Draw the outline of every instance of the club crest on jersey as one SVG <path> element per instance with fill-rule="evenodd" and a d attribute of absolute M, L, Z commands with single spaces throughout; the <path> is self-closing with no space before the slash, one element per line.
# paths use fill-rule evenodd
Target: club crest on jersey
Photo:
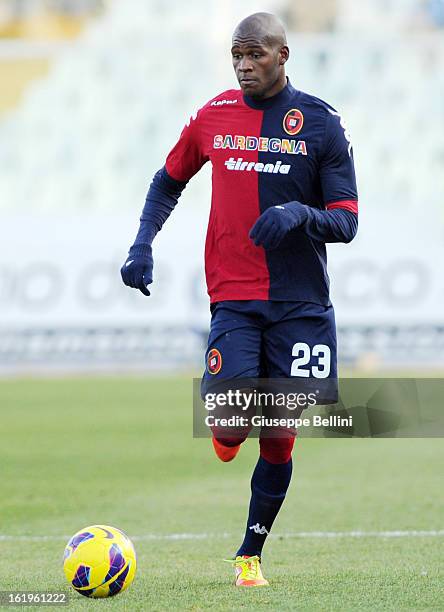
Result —
<path fill-rule="evenodd" d="M 210 374 L 215 375 L 219 373 L 222 367 L 222 357 L 220 351 L 214 348 L 208 352 L 207 359 L 207 369 Z"/>
<path fill-rule="evenodd" d="M 286 114 L 283 120 L 283 127 L 286 133 L 293 136 L 299 133 L 302 129 L 304 123 L 304 119 L 303 115 L 301 111 L 297 109 L 290 109 Z"/>

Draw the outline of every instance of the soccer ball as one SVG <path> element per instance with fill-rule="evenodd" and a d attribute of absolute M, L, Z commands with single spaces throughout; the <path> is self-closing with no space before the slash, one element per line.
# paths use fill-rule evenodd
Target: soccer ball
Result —
<path fill-rule="evenodd" d="M 77 592 L 87 597 L 100 598 L 113 596 L 126 589 L 133 581 L 136 570 L 136 554 L 133 544 L 126 534 L 114 527 L 103 525 L 94 525 L 78 531 L 69 541 L 65 549 L 63 563 L 65 575 L 68 581 Z"/>

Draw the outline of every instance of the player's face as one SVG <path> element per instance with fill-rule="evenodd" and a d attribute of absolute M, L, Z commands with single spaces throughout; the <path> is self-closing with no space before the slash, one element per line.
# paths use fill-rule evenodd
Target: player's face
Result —
<path fill-rule="evenodd" d="M 234 37 L 231 51 L 233 66 L 240 86 L 244 94 L 256 98 L 265 98 L 277 93 L 276 88 L 276 84 L 280 82 L 283 72 L 283 64 L 281 60 L 281 56 L 282 50 L 268 46 L 255 40 L 242 41 Z"/>

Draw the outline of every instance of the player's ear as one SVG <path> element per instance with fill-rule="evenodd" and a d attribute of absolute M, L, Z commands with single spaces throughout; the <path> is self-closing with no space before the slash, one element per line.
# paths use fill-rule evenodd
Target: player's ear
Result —
<path fill-rule="evenodd" d="M 282 46 L 279 52 L 279 63 L 280 65 L 284 65 L 287 61 L 289 57 L 290 51 L 289 53 L 289 48 L 286 46 Z"/>

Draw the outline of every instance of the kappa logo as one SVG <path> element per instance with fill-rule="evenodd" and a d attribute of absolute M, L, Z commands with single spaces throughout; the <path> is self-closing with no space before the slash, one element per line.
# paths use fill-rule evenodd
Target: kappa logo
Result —
<path fill-rule="evenodd" d="M 286 114 L 283 120 L 283 127 L 286 133 L 293 136 L 299 133 L 302 129 L 304 122 L 304 117 L 302 113 L 299 109 L 290 109 Z"/>
<path fill-rule="evenodd" d="M 219 106 L 235 104 L 239 101 L 237 99 L 233 100 L 230 100 L 225 99 L 221 100 L 212 101 L 211 106 Z"/>
<path fill-rule="evenodd" d="M 348 153 L 351 158 L 352 147 L 351 138 L 351 137 L 347 127 L 341 115 L 338 113 L 329 109 L 328 109 L 330 114 L 338 118 L 339 120 L 340 125 L 344 131 L 344 136 L 348 144 Z"/>
<path fill-rule="evenodd" d="M 207 369 L 210 374 L 215 375 L 219 373 L 222 367 L 222 357 L 220 351 L 214 348 L 209 351 L 207 358 Z"/>
<path fill-rule="evenodd" d="M 254 531 L 257 534 L 264 535 L 269 533 L 265 527 L 266 526 L 260 526 L 259 523 L 256 523 L 256 524 L 249 527 L 249 529 Z"/>
<path fill-rule="evenodd" d="M 259 173 L 288 174 L 291 168 L 291 164 L 284 164 L 280 159 L 275 163 L 265 163 L 250 161 L 244 161 L 243 158 L 236 158 L 231 157 L 223 163 L 229 171 L 245 171 L 249 172 L 254 171 Z"/>

